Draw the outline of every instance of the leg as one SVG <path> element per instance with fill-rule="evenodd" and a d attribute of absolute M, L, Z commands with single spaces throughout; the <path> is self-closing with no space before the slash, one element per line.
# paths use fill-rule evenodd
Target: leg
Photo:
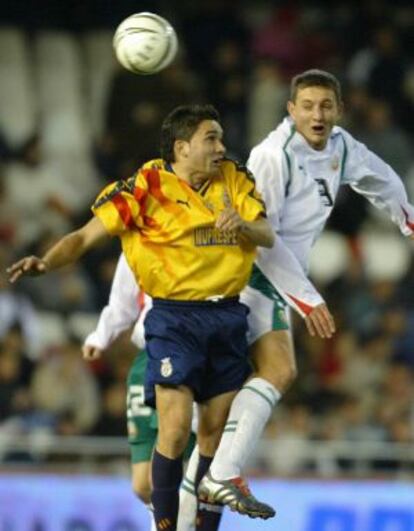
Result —
<path fill-rule="evenodd" d="M 158 440 L 156 450 L 169 459 L 175 459 L 182 456 L 187 445 L 191 430 L 193 395 L 190 389 L 185 386 L 170 386 L 156 385 L 156 399 L 158 418 Z"/>
<path fill-rule="evenodd" d="M 254 378 L 260 378 L 270 383 L 278 390 L 280 394 L 284 394 L 292 384 L 297 375 L 297 369 L 292 339 L 289 331 L 283 330 L 278 331 L 271 331 L 262 336 L 252 345 L 251 352 L 251 356 L 255 369 Z"/>
<path fill-rule="evenodd" d="M 219 479 L 227 479 L 240 476 L 243 468 L 251 451 L 256 445 L 277 401 L 293 380 L 296 371 L 293 350 L 289 332 L 285 331 L 272 331 L 259 339 L 253 347 L 253 360 L 257 371 L 253 378 L 246 383 L 234 400 L 222 439 L 211 468 L 212 477 Z"/>
<path fill-rule="evenodd" d="M 197 438 L 199 449 L 199 454 L 211 457 L 213 457 L 218 446 L 222 435 L 231 404 L 236 394 L 236 391 L 231 391 L 215 397 L 201 404 L 199 408 L 199 424 Z"/>
<path fill-rule="evenodd" d="M 135 495 L 146 505 L 150 504 L 151 491 L 150 472 L 151 468 L 151 464 L 150 460 L 145 462 L 135 463 L 132 464 L 132 488 Z"/>
<path fill-rule="evenodd" d="M 199 464 L 195 479 L 195 490 L 197 491 L 200 482 L 207 472 L 219 443 L 230 407 L 232 400 L 237 392 L 234 391 L 222 394 L 207 401 L 200 406 L 198 437 L 199 445 Z M 222 515 L 223 509 L 223 504 L 208 503 L 200 500 L 197 515 L 197 531 L 214 531 L 218 529 Z"/>
<path fill-rule="evenodd" d="M 147 357 L 145 352 L 141 352 L 135 359 L 128 375 L 127 384 L 127 416 L 128 438 L 131 456 L 132 484 L 132 489 L 135 494 L 148 508 L 151 521 L 151 531 L 156 529 L 150 500 L 151 494 L 151 480 L 150 476 L 151 466 L 151 459 L 157 436 L 156 421 L 156 415 L 155 410 L 144 405 L 144 375 L 147 364 Z"/>
<path fill-rule="evenodd" d="M 176 531 L 179 500 L 179 487 L 183 476 L 182 463 L 182 456 L 190 434 L 193 396 L 191 390 L 184 386 L 168 386 L 156 385 L 156 399 L 159 427 L 159 436 L 157 446 L 154 452 L 152 464 L 152 475 L 153 489 L 151 498 L 154 508 L 154 514 L 158 529 L 164 531 Z"/>
<path fill-rule="evenodd" d="M 282 392 L 286 391 L 293 381 L 296 375 L 296 365 L 290 332 L 286 330 L 270 331 L 256 341 L 252 349 L 252 358 L 255 366 L 256 372 L 240 391 L 233 402 L 223 436 L 210 469 L 210 483 L 202 482 L 206 492 L 212 495 L 213 491 L 220 491 L 220 485 L 229 482 L 241 476 L 241 472 L 251 452 L 258 442 L 276 403 L 281 397 Z M 273 514 L 265 504 L 258 504 L 254 502 L 244 507 L 240 505 L 235 509 L 241 512 L 246 512 L 253 516 L 266 518 Z M 214 487 L 214 479 L 218 483 Z"/>
<path fill-rule="evenodd" d="M 197 495 L 195 489 L 195 482 L 199 461 L 199 457 L 198 446 L 196 445 L 192 450 L 191 456 L 190 456 L 184 478 L 180 488 L 179 499 L 179 509 L 177 527 L 177 531 L 194 531 L 196 526 L 197 506 Z M 187 448 L 186 453 L 190 449 Z"/>
<path fill-rule="evenodd" d="M 132 488 L 134 493 L 148 508 L 151 524 L 151 531 L 156 531 L 156 527 L 151 503 L 151 480 L 150 476 L 151 466 L 151 460 L 132 464 Z"/>

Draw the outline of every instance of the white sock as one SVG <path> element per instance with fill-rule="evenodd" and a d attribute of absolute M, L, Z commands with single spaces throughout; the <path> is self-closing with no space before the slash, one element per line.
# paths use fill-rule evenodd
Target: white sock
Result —
<path fill-rule="evenodd" d="M 157 531 L 156 524 L 155 522 L 153 508 L 151 504 L 148 504 L 147 506 L 150 518 L 150 522 L 151 528 L 150 526 L 150 531 Z"/>
<path fill-rule="evenodd" d="M 281 393 L 269 382 L 261 378 L 256 377 L 246 383 L 236 396 L 233 401 L 220 443 L 210 468 L 211 475 L 215 479 L 222 480 L 240 476 L 243 468 L 251 452 L 255 448 L 275 405 L 281 397 Z"/>
<path fill-rule="evenodd" d="M 180 489 L 179 509 L 177 525 L 177 531 L 194 531 L 196 526 L 197 506 L 197 498 L 195 490 L 195 477 L 197 472 L 199 457 L 198 446 L 196 445 L 191 455 Z"/>

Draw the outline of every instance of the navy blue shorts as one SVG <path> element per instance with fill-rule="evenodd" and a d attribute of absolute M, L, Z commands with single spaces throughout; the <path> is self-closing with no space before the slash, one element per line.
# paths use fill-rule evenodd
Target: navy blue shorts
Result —
<path fill-rule="evenodd" d="M 155 384 L 184 385 L 192 389 L 196 401 L 201 402 L 230 391 L 239 389 L 251 372 L 246 335 L 248 308 L 236 298 L 216 302 L 204 301 L 172 301 L 160 299 L 153 299 L 153 306 L 147 315 L 144 324 L 148 362 L 145 380 L 145 400 L 147 405 L 155 407 Z"/>

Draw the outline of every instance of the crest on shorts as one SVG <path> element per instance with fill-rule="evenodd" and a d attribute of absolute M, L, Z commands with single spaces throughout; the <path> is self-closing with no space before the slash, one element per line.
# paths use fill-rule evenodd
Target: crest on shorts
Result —
<path fill-rule="evenodd" d="M 278 312 L 278 316 L 281 322 L 285 324 L 287 324 L 288 323 L 285 311 L 286 310 L 279 310 Z"/>
<path fill-rule="evenodd" d="M 173 373 L 173 369 L 170 357 L 166 357 L 161 360 L 161 367 L 160 371 L 162 376 L 166 378 L 170 377 Z"/>

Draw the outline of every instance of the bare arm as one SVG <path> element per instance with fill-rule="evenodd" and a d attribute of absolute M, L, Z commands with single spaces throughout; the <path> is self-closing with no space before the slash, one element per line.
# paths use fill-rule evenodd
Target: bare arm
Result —
<path fill-rule="evenodd" d="M 234 231 L 238 233 L 240 237 L 249 243 L 258 246 L 270 248 L 275 244 L 275 235 L 268 221 L 264 218 L 260 218 L 250 222 L 243 220 L 231 203 L 231 201 L 227 193 L 225 191 L 224 198 L 225 209 L 219 215 L 215 225 L 218 230 L 223 231 Z"/>
<path fill-rule="evenodd" d="M 240 230 L 240 236 L 245 239 L 249 241 L 249 242 L 258 246 L 269 248 L 273 247 L 275 240 L 275 236 L 273 230 L 268 222 L 265 218 L 261 218 L 252 222 L 248 222 L 244 221 Z"/>
<path fill-rule="evenodd" d="M 22 276 L 27 275 L 36 276 L 72 263 L 77 261 L 84 253 L 104 239 L 108 234 L 104 226 L 98 217 L 94 217 L 81 228 L 68 234 L 62 238 L 53 246 L 46 253 L 42 258 L 34 256 L 29 256 L 22 259 L 15 263 L 7 269 L 10 282 L 15 282 Z"/>
<path fill-rule="evenodd" d="M 248 222 L 242 219 L 235 209 L 231 207 L 227 207 L 219 216 L 216 222 L 216 228 L 222 231 L 236 231 L 243 239 L 256 246 L 272 248 L 276 239 L 270 225 L 265 218 L 261 218 L 254 221 Z"/>

